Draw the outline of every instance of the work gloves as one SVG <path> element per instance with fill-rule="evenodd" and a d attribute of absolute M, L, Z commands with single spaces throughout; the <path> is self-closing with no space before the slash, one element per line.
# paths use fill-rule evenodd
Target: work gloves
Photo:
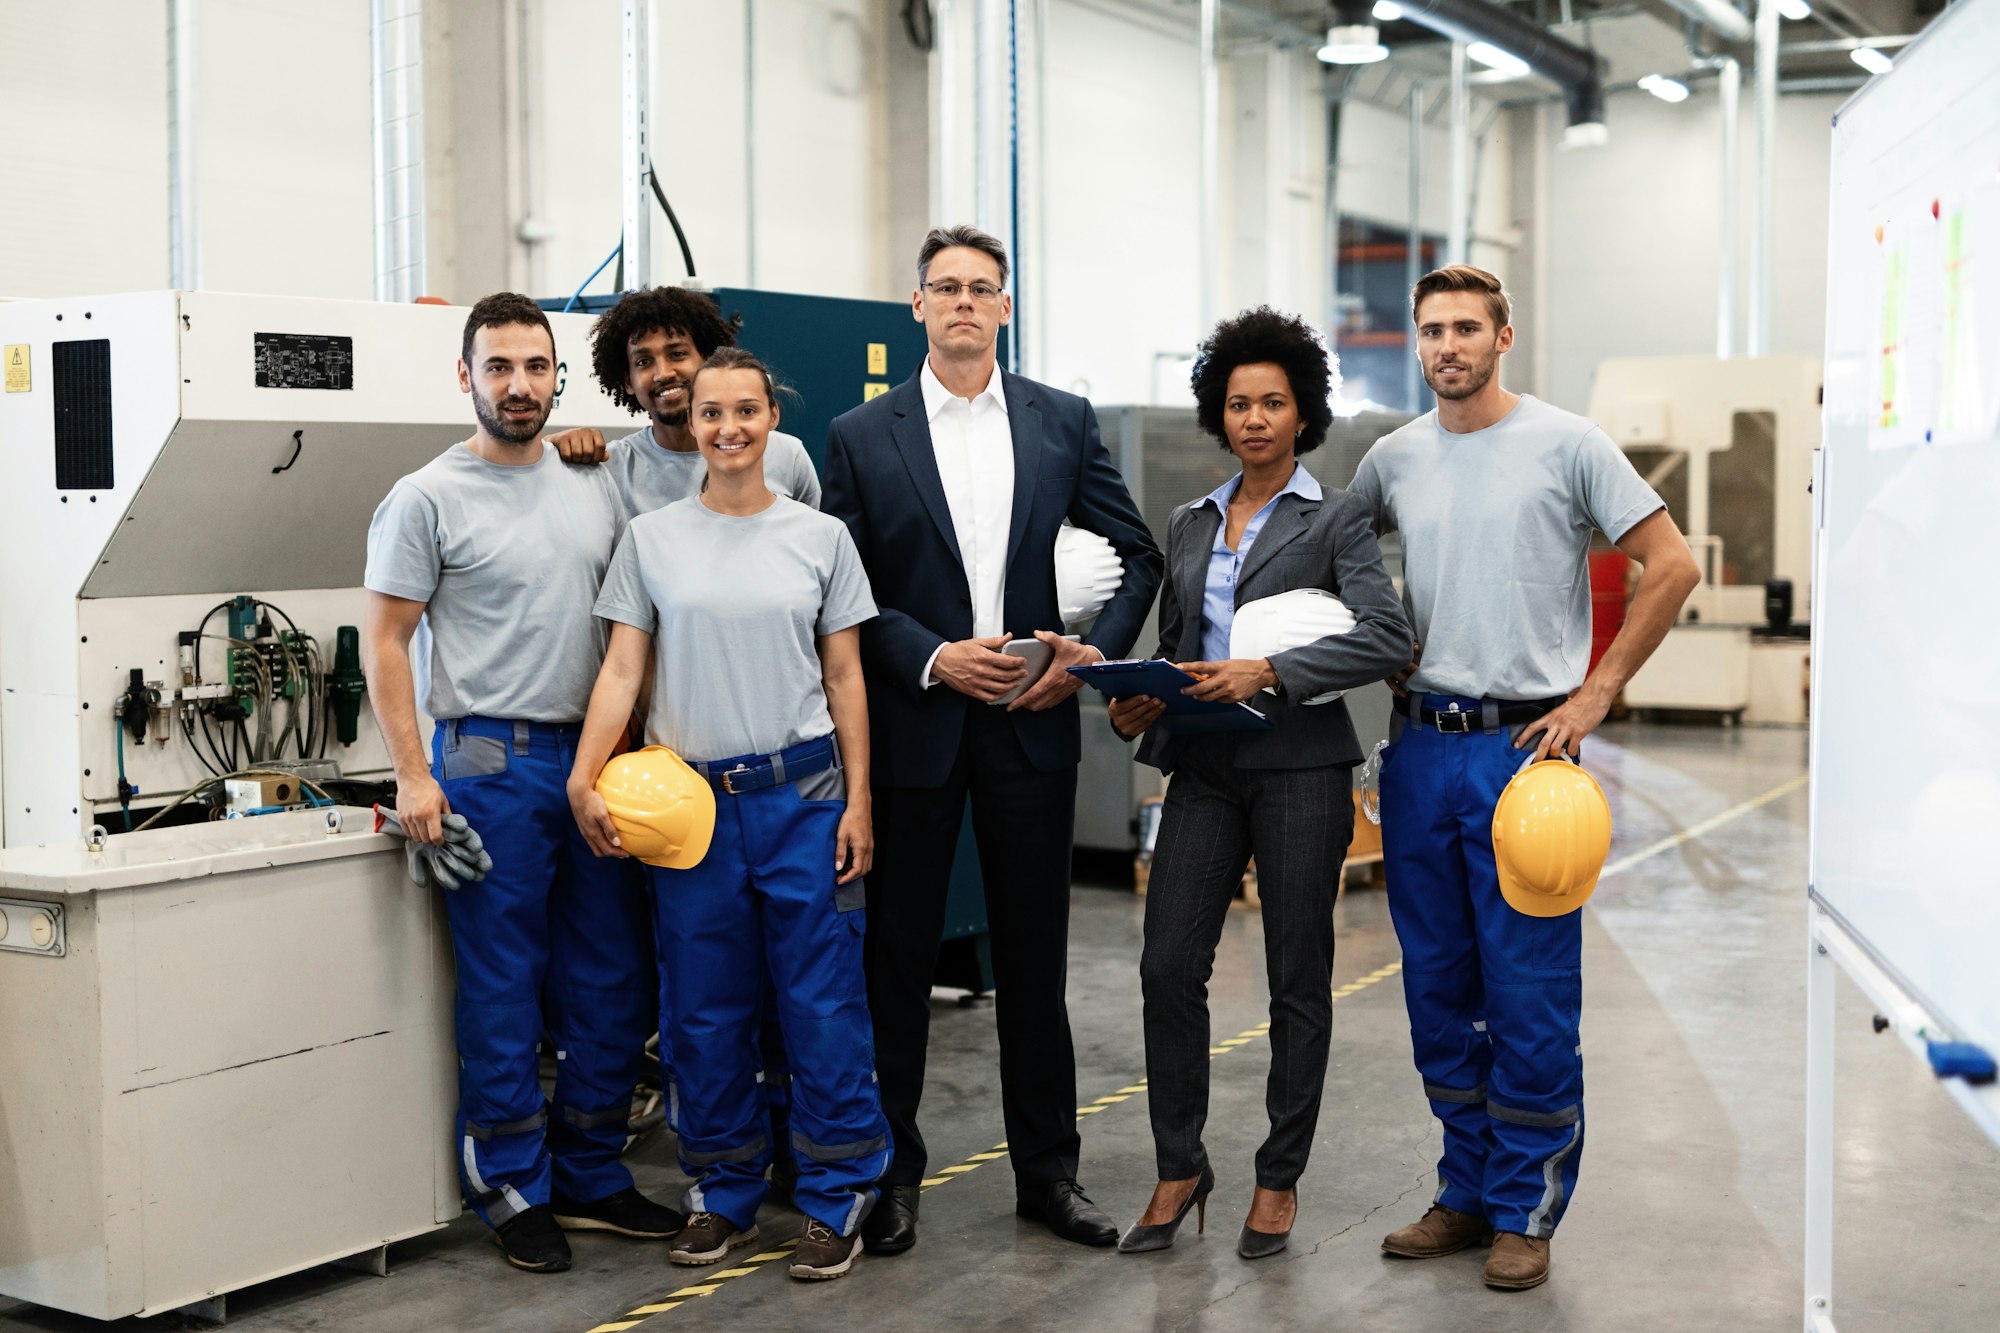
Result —
<path fill-rule="evenodd" d="M 492 856 L 484 850 L 482 839 L 462 815 L 447 812 L 441 820 L 445 841 L 440 845 L 424 844 L 409 840 L 394 811 L 375 806 L 375 830 L 405 838 L 406 863 L 411 880 L 421 887 L 436 885 L 448 890 L 458 890 L 463 884 L 481 881 L 493 866 Z"/>

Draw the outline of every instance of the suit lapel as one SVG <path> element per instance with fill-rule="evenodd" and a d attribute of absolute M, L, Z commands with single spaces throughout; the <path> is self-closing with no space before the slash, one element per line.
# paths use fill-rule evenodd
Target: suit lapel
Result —
<path fill-rule="evenodd" d="M 1308 531 L 1320 505 L 1319 501 L 1307 500 L 1295 494 L 1281 495 L 1277 505 L 1265 522 L 1245 561 L 1237 582 L 1236 593 L 1237 604 L 1241 605 L 1245 589 L 1262 569 L 1287 545 Z"/>
<path fill-rule="evenodd" d="M 914 375 L 895 390 L 896 400 L 892 406 L 898 418 L 892 431 L 892 437 L 900 452 L 921 500 L 954 558 L 963 563 L 937 463 L 922 391 L 918 377 Z"/>
<path fill-rule="evenodd" d="M 1210 560 L 1223 517 L 1212 504 L 1203 503 L 1193 511 L 1184 530 L 1185 540 L 1179 555 L 1179 567 L 1176 571 L 1180 593 L 1183 631 L 1182 642 L 1176 646 L 1183 660 L 1194 660 L 1200 656 L 1200 627 L 1204 622 L 1203 602 Z M 1188 643 L 1188 629 L 1194 630 L 1194 643 Z"/>
<path fill-rule="evenodd" d="M 1043 438 L 1041 414 L 1029 391 L 1030 382 L 1001 370 L 1003 393 L 1006 402 L 1014 459 L 1014 482 L 1009 535 L 1005 568 L 1009 569 L 1026 532 L 1038 480 Z"/>

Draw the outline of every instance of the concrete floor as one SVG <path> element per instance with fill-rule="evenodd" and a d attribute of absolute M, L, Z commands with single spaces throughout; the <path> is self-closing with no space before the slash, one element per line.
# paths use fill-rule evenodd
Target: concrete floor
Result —
<path fill-rule="evenodd" d="M 1415 1264 L 1381 1257 L 1379 1236 L 1424 1210 L 1438 1141 L 1410 1064 L 1394 937 L 1380 891 L 1352 890 L 1339 905 L 1337 987 L 1382 974 L 1336 1003 L 1333 1069 L 1291 1251 L 1252 1266 L 1233 1254 L 1263 1123 L 1264 1046 L 1254 1039 L 1215 1058 L 1208 1143 L 1220 1178 L 1207 1233 L 1147 1257 L 1081 1250 L 1015 1219 L 1005 1160 L 984 1162 L 925 1195 L 920 1246 L 901 1258 L 864 1258 L 846 1281 L 806 1286 L 751 1258 L 726 1271 L 670 1269 L 660 1248 L 589 1236 L 576 1239 L 577 1268 L 564 1277 L 515 1274 L 471 1219 L 394 1249 L 388 1280 L 320 1269 L 230 1296 L 231 1327 L 251 1332 L 446 1329 L 533 1333 L 686 1326 L 840 1329 L 1192 1329 L 1549 1330 L 1798 1328 L 1802 1240 L 1804 733 L 1624 725 L 1606 727 L 1590 756 L 1615 808 L 1614 869 L 1585 913 L 1586 1051 L 1591 1129 L 1578 1192 L 1554 1247 L 1555 1276 L 1536 1292 L 1501 1295 L 1481 1286 L 1476 1253 Z M 1870 1034 L 1866 1001 L 1842 982 L 1836 1314 L 1842 1331 L 1989 1328 L 2000 1281 L 1990 1270 L 2000 1158 L 1895 1040 Z M 1079 890 L 1072 923 L 1071 992 L 1082 1099 L 1116 1098 L 1143 1074 L 1136 967 L 1143 904 L 1126 892 Z M 991 1008 L 937 1002 L 925 1121 L 937 1168 L 991 1150 L 1001 1137 Z M 1122 1226 L 1144 1206 L 1154 1173 L 1143 1091 L 1108 1103 L 1084 1120 L 1084 1185 Z M 1237 911 L 1228 920 L 1211 992 L 1217 1042 L 1245 1033 L 1265 1017 L 1259 916 Z M 653 1140 L 633 1152 L 641 1187 L 665 1198 L 682 1187 L 665 1142 Z M 102 1324 L 0 1300 L 0 1330 L 101 1330 Z M 1785 787 L 1781 794 L 1699 836 L 1647 853 L 1683 829 Z M 798 1216 L 771 1207 L 763 1219 L 768 1252 L 797 1233 Z M 714 1287 L 674 1305 L 675 1290 Z M 627 1323 L 645 1305 L 672 1307 Z"/>

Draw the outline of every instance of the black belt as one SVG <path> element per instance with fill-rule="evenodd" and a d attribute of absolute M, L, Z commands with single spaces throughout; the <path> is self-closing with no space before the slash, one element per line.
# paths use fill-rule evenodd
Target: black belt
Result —
<path fill-rule="evenodd" d="M 1423 706 L 1422 695 L 1412 693 L 1399 703 L 1399 711 L 1418 724 L 1431 726 L 1441 734 L 1468 734 L 1476 730 L 1487 731 L 1534 721 L 1568 701 L 1564 696 L 1531 701 L 1484 700 L 1478 709 L 1466 710 L 1454 705 L 1442 711 Z"/>

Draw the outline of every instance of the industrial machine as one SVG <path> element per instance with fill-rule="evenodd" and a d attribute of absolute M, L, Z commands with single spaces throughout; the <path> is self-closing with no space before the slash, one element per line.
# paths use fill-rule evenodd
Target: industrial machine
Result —
<path fill-rule="evenodd" d="M 0 304 L 0 345 L 11 368 L 0 408 L 0 694 L 0 845 L 79 839 L 97 824 L 122 833 L 129 813 L 169 801 L 227 770 L 285 765 L 306 781 L 387 774 L 387 756 L 367 712 L 358 654 L 366 532 L 372 512 L 394 481 L 470 433 L 470 406 L 454 375 L 465 314 L 461 308 L 197 293 L 160 292 Z M 587 315 L 551 315 L 563 379 L 550 429 L 586 424 L 623 435 L 632 424 L 588 379 Z M 275 787 L 231 794 L 234 812 L 317 801 L 303 784 L 280 799 Z"/>
<path fill-rule="evenodd" d="M 1633 708 L 1698 710 L 1748 722 L 1804 723 L 1808 645 L 1793 627 L 1810 624 L 1812 583 L 1811 475 L 1820 440 L 1822 363 L 1807 357 L 1720 358 L 1684 356 L 1612 359 L 1599 364 L 1589 413 L 1626 452 L 1682 525 L 1702 571 L 1702 581 L 1660 649 L 1625 687 L 1625 703 Z"/>

